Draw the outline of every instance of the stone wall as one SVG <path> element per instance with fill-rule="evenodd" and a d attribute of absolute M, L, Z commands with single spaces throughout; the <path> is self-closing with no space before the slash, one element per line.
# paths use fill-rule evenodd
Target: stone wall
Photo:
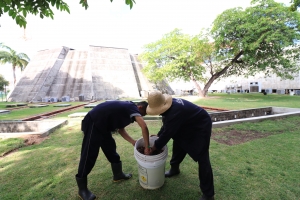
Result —
<path fill-rule="evenodd" d="M 222 121 L 232 120 L 245 118 L 249 118 L 253 117 L 271 115 L 272 113 L 272 107 L 266 107 L 264 108 L 260 108 L 241 110 L 225 111 L 219 112 L 209 113 L 213 122 Z"/>

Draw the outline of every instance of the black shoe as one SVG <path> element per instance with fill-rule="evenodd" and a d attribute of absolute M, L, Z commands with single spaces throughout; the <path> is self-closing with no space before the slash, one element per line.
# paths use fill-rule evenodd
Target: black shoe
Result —
<path fill-rule="evenodd" d="M 179 174 L 180 172 L 179 165 L 171 165 L 171 169 L 169 171 L 165 172 L 165 177 L 171 177 Z"/>

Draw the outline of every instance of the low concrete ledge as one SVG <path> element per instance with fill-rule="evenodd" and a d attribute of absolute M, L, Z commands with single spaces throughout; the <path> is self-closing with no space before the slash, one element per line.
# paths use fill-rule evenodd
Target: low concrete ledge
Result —
<path fill-rule="evenodd" d="M 7 104 L 6 107 L 9 108 L 13 107 L 17 107 L 17 104 Z"/>
<path fill-rule="evenodd" d="M 0 110 L 0 114 L 9 114 L 11 112 L 8 110 Z"/>
<path fill-rule="evenodd" d="M 51 120 L 47 121 L 46 119 L 44 122 L 50 122 L 51 124 L 50 128 L 47 129 L 42 132 L 41 131 L 40 137 L 44 137 L 49 135 L 57 129 L 62 127 L 63 126 L 68 124 L 68 120 L 56 120 L 55 122 Z"/>
<path fill-rule="evenodd" d="M 18 108 L 20 106 L 27 106 L 29 104 L 25 103 L 17 103 Z"/>
<path fill-rule="evenodd" d="M 70 104 L 55 104 L 57 105 L 53 105 L 53 107 L 67 107 L 72 105 Z"/>
<path fill-rule="evenodd" d="M 0 124 L 0 138 L 7 138 L 18 137 L 21 135 L 30 135 L 28 134 L 40 135 L 40 137 L 44 137 L 47 136 L 57 129 L 68 123 L 68 121 L 66 120 L 43 120 L 41 121 L 1 121 Z"/>
<path fill-rule="evenodd" d="M 38 104 L 29 106 L 31 108 L 37 108 L 50 106 L 48 105 L 41 104 Z"/>
<path fill-rule="evenodd" d="M 261 108 L 256 108 L 240 110 L 234 110 L 218 112 L 213 112 L 209 113 L 213 122 L 222 121 L 234 120 L 236 119 L 249 118 L 261 116 L 271 115 L 272 113 L 272 107 L 265 107 Z"/>
<path fill-rule="evenodd" d="M 254 117 L 239 119 L 223 121 L 213 122 L 212 127 L 215 128 L 220 128 L 226 126 L 228 126 L 234 124 L 246 122 L 259 122 L 265 120 L 270 120 L 283 118 L 291 116 L 300 116 L 300 109 L 296 108 L 292 108 L 276 107 L 272 107 L 272 115 L 262 116 Z M 277 113 L 278 114 L 273 114 L 273 113 Z"/>

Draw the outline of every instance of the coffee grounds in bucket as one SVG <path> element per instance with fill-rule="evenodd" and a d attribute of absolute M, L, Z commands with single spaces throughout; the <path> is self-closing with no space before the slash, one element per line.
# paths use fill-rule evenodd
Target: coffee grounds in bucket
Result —
<path fill-rule="evenodd" d="M 159 150 L 155 149 L 157 150 L 153 151 L 151 155 L 157 155 L 163 152 L 162 148 L 161 150 Z M 143 147 L 138 147 L 137 150 L 139 153 L 144 154 L 144 151 L 145 147 L 141 146 Z"/>

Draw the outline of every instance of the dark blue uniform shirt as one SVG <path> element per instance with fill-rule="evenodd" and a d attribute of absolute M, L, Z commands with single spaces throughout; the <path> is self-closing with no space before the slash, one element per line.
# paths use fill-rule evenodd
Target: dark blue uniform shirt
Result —
<path fill-rule="evenodd" d="M 89 113 L 90 116 L 98 129 L 106 132 L 109 131 L 109 132 L 118 129 L 124 128 L 131 123 L 135 122 L 135 116 L 141 116 L 141 115 L 137 107 L 133 102 L 127 101 L 105 101 L 107 102 L 101 103 L 92 109 Z"/>
<path fill-rule="evenodd" d="M 203 149 L 207 149 L 209 145 L 209 141 L 210 137 L 212 124 L 211 119 L 208 113 L 202 108 L 190 102 L 183 99 L 179 99 L 173 98 L 171 107 L 165 112 L 161 114 L 162 116 L 163 125 L 159 133 L 158 132 L 159 138 L 155 142 L 155 146 L 159 149 L 166 145 L 171 138 L 178 141 L 180 145 L 194 160 L 198 160 L 199 156 L 202 152 Z"/>

